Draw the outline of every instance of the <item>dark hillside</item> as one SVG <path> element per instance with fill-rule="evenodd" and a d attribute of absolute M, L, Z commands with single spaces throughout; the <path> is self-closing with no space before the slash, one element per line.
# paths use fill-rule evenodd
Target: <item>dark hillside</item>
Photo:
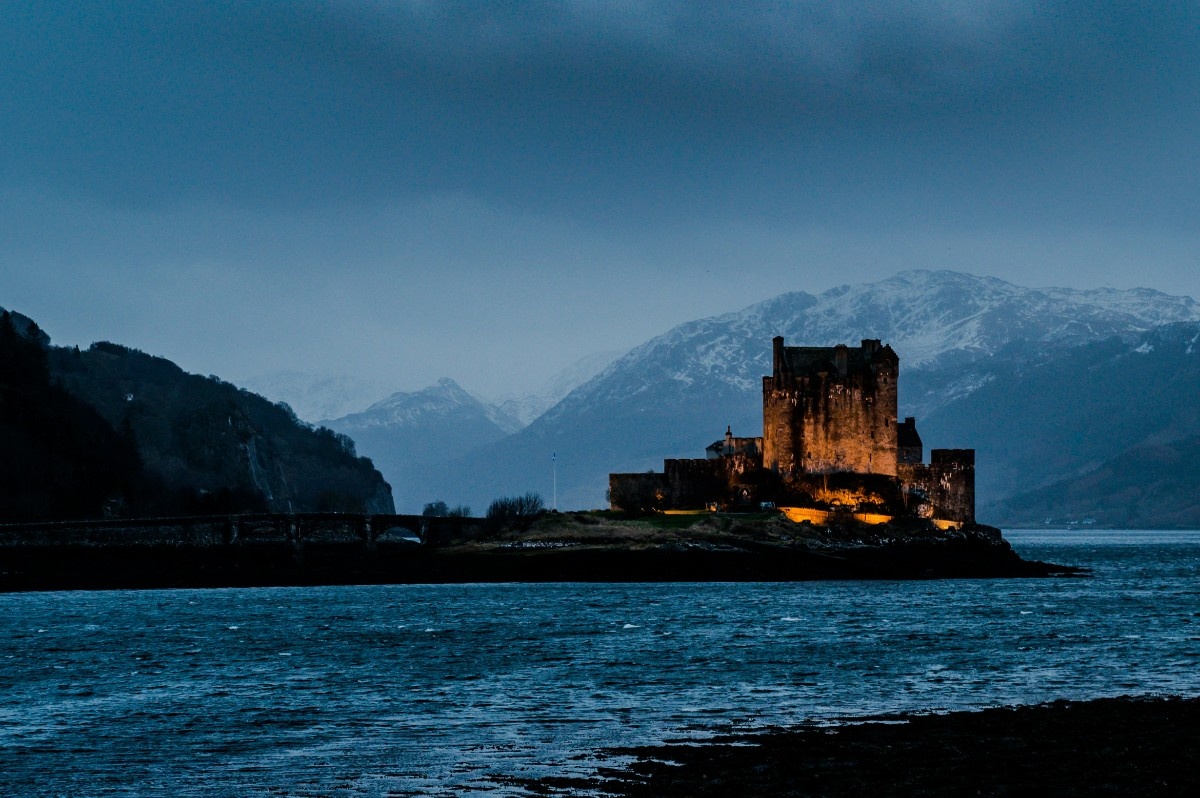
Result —
<path fill-rule="evenodd" d="M 1010 525 L 1095 518 L 1097 524 L 1129 527 L 1194 526 L 1200 522 L 1200 508 L 1195 507 L 1195 486 L 1200 483 L 1200 470 L 1194 457 L 1200 426 L 1200 325 L 1188 323 L 1165 325 L 1131 339 L 1113 338 L 1073 349 L 1053 358 L 1030 357 L 1024 365 L 1014 360 L 989 383 L 966 398 L 948 405 L 919 426 L 927 447 L 944 446 L 953 441 L 969 441 L 977 448 L 979 517 L 991 523 Z"/>
<path fill-rule="evenodd" d="M 50 346 L 50 338 L 29 318 L 0 309 L 0 522 L 37 520 L 253 512 L 393 512 L 390 488 L 369 460 L 357 456 L 350 438 L 300 422 L 285 405 L 277 405 L 218 379 L 188 374 L 169 361 L 110 343 L 98 343 L 86 350 Z"/>
<path fill-rule="evenodd" d="M 1113 528 L 1200 529 L 1200 435 L 1182 441 L 1137 447 L 1108 460 L 1087 474 L 1011 497 L 987 508 L 988 518 L 1003 518 L 1007 524 L 1018 526 L 1060 525 L 1084 522 Z"/>
<path fill-rule="evenodd" d="M 392 508 L 390 489 L 368 459 L 357 457 L 352 440 L 324 428 L 314 429 L 300 421 L 286 406 L 275 404 L 217 378 L 188 374 L 170 361 L 104 341 L 82 351 L 54 347 L 49 353 L 49 369 L 68 391 L 90 405 L 108 422 L 136 444 L 146 471 L 165 487 L 169 505 L 160 511 L 236 512 L 245 510 L 296 511 L 390 512 Z"/>
<path fill-rule="evenodd" d="M 52 381 L 42 332 L 25 318 L 20 327 L 12 314 L 3 311 L 0 319 L 0 519 L 16 520 L 99 516 L 107 500 L 124 500 L 135 492 L 141 480 L 141 468 L 135 448 L 114 429 L 99 413 Z"/>

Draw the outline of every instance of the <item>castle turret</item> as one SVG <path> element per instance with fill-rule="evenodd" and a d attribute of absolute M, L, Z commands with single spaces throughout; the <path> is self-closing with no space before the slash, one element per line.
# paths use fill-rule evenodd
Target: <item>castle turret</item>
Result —
<path fill-rule="evenodd" d="M 775 336 L 772 341 L 773 347 L 773 362 L 772 377 L 776 383 L 777 387 L 782 387 L 782 381 L 787 368 L 784 347 L 784 336 Z"/>
<path fill-rule="evenodd" d="M 834 347 L 834 362 L 838 377 L 843 379 L 848 375 L 849 363 L 849 348 L 844 344 L 840 344 Z"/>
<path fill-rule="evenodd" d="M 916 428 L 916 422 L 914 417 L 906 417 L 902 423 L 898 425 L 897 434 L 898 462 L 908 464 L 919 464 L 923 463 L 924 454 L 923 449 L 923 442 Z"/>

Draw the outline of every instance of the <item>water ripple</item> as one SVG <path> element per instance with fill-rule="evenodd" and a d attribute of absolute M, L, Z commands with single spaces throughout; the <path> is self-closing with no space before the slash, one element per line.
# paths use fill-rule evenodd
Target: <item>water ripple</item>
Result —
<path fill-rule="evenodd" d="M 1200 535 L 1193 533 L 1037 533 L 1010 536 L 1026 557 L 1092 566 L 1094 579 L 764 584 L 488 585 L 48 593 L 0 596 L 0 794 L 351 795 L 512 795 L 494 777 L 587 772 L 596 748 L 899 710 L 935 710 L 1125 693 L 1197 693 L 1194 671 L 1200 660 Z"/>

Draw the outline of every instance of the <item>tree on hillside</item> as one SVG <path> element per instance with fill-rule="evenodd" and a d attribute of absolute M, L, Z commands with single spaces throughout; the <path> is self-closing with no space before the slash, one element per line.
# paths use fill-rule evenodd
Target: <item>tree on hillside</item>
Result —
<path fill-rule="evenodd" d="M 444 517 L 448 515 L 449 511 L 448 505 L 443 500 L 439 500 L 425 504 L 422 512 L 422 516 L 429 517 Z"/>
<path fill-rule="evenodd" d="M 542 498 L 538 493 L 530 492 L 521 496 L 498 498 L 491 503 L 486 514 L 488 525 L 493 531 L 508 529 L 523 531 L 527 530 L 537 518 L 544 514 L 545 506 Z"/>
<path fill-rule="evenodd" d="M 436 500 L 436 501 L 425 504 L 422 512 L 422 516 L 429 517 L 470 518 L 472 514 L 470 506 L 464 505 L 458 505 L 454 507 L 449 507 L 443 500 Z"/>

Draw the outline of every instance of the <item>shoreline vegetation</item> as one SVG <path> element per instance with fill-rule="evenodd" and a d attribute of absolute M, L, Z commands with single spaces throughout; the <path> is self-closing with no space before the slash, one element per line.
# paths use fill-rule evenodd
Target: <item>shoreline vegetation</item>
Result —
<path fill-rule="evenodd" d="M 913 520 L 881 524 L 862 523 L 849 516 L 825 525 L 792 522 L 776 511 L 750 514 L 722 513 L 629 518 L 610 512 L 546 514 L 524 528 L 507 529 L 478 540 L 449 541 L 440 553 L 465 563 L 484 558 L 503 558 L 515 569 L 533 576 L 558 572 L 573 577 L 562 581 L 777 581 L 827 579 L 895 579 L 997 577 L 1028 577 L 1083 574 L 1086 569 L 1022 560 L 996 528 L 974 524 L 943 531 L 927 521 Z"/>
<path fill-rule="evenodd" d="M 850 517 L 824 525 L 791 522 L 777 512 L 746 514 L 659 515 L 636 519 L 605 511 L 540 514 L 501 523 L 486 519 L 407 516 L 302 515 L 220 516 L 207 518 L 0 526 L 0 591 L 74 589 L 529 582 L 795 581 L 833 579 L 1009 578 L 1084 575 L 1088 569 L 1021 559 L 993 526 L 971 525 L 945 531 L 920 520 L 867 525 Z"/>
<path fill-rule="evenodd" d="M 1200 745 L 1200 697 L 1125 696 L 934 714 L 906 714 L 845 720 L 837 725 L 817 725 L 722 736 L 709 741 L 677 740 L 662 744 L 601 751 L 601 763 L 593 777 L 546 777 L 532 780 L 510 779 L 508 783 L 540 796 L 589 794 L 631 798 L 672 798 L 676 796 L 750 796 L 776 798 L 813 795 L 860 798 L 864 795 L 987 796 L 1047 795 L 1070 796 L 1121 795 L 1183 796 L 1200 794 L 1200 770 L 1194 764 Z M 602 764 L 617 757 L 634 759 L 630 765 Z"/>

